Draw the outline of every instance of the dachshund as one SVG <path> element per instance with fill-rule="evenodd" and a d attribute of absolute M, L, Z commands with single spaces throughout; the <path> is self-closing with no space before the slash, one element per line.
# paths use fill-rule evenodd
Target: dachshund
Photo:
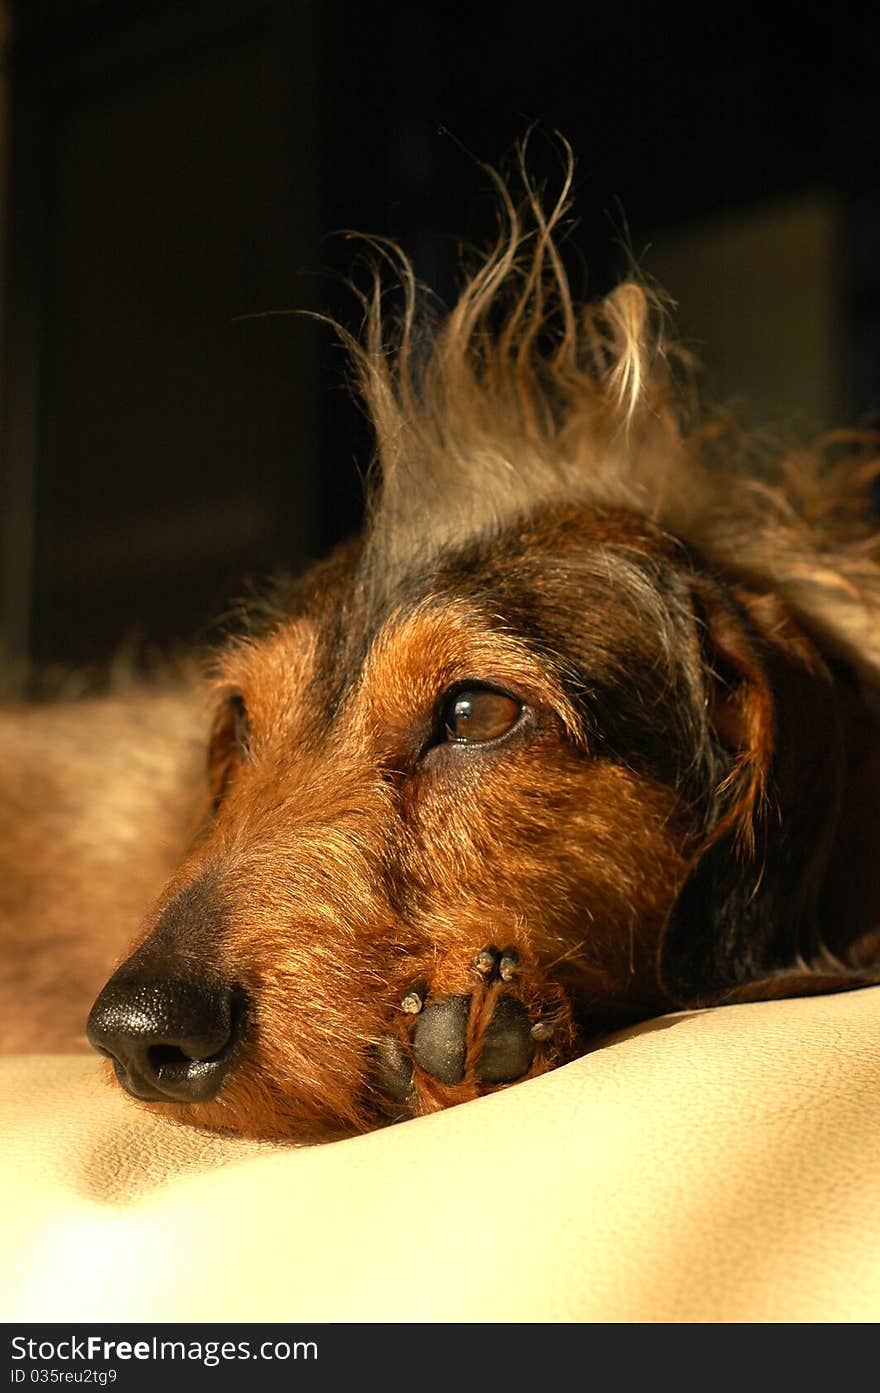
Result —
<path fill-rule="evenodd" d="M 878 467 L 869 438 L 838 432 L 809 449 L 760 447 L 725 414 L 699 411 L 689 356 L 670 339 L 663 296 L 635 274 L 597 305 L 576 304 L 558 247 L 569 187 L 548 212 L 530 184 L 520 207 L 499 180 L 499 240 L 471 269 L 451 311 L 432 309 L 402 252 L 377 244 L 398 285 L 400 315 L 388 326 L 381 269 L 366 296 L 363 334 L 344 336 L 377 440 L 364 532 L 298 579 L 278 581 L 213 655 L 204 681 L 207 760 L 198 752 L 203 680 L 73 705 L 49 741 L 47 708 L 9 714 L 7 919 L 17 925 L 17 960 L 39 959 L 40 991 L 50 999 L 69 918 L 82 945 L 134 906 L 165 873 L 169 877 L 88 1016 L 88 1038 L 121 1086 L 146 1108 L 196 1126 L 266 1138 L 315 1141 L 349 1135 L 472 1099 L 571 1061 L 620 1028 L 683 1008 L 851 988 L 876 980 L 880 942 L 880 536 L 871 499 Z M 21 750 L 28 721 L 51 757 L 38 778 Z M 80 947 L 80 977 L 95 977 L 95 949 Z M 46 954 L 29 948 L 41 931 L 55 944 Z"/>

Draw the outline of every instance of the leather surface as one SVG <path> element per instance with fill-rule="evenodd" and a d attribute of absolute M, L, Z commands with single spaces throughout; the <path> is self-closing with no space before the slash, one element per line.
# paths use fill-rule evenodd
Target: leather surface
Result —
<path fill-rule="evenodd" d="M 880 1312 L 880 987 L 835 996 L 747 1005 L 669 1017 L 628 1032 L 568 1067 L 451 1111 L 322 1148 L 275 1147 L 206 1135 L 148 1116 L 107 1083 L 100 1060 L 62 1055 L 0 1060 L 0 1193 L 4 1194 L 0 1302 L 4 1320 L 579 1321 L 602 1322 L 877 1321 Z"/>

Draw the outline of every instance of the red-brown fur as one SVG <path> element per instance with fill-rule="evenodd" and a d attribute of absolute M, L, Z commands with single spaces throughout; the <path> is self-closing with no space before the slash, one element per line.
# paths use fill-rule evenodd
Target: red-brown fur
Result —
<path fill-rule="evenodd" d="M 366 337 L 351 348 L 376 429 L 383 484 L 374 490 L 366 535 L 275 597 L 213 660 L 209 687 L 214 723 L 205 783 L 190 772 L 190 715 L 162 760 L 162 778 L 181 792 L 170 820 L 154 797 L 145 816 L 129 808 L 136 853 L 110 845 L 107 894 L 91 871 L 105 831 L 90 841 L 88 801 L 62 751 L 76 714 L 59 712 L 58 765 L 45 790 L 34 790 L 26 758 L 6 840 L 12 866 L 5 883 L 16 947 L 12 994 L 20 1003 L 22 968 L 62 858 L 73 889 L 50 913 L 56 938 L 113 914 L 113 879 L 124 885 L 135 862 L 151 881 L 178 851 L 188 817 L 191 842 L 135 937 L 136 964 L 233 986 L 242 1005 L 240 1052 L 213 1100 L 146 1104 L 200 1126 L 292 1139 L 333 1137 L 465 1100 L 498 1085 L 479 1082 L 479 1061 L 497 1000 L 512 994 L 545 1029 L 524 1077 L 565 1062 L 614 1027 L 678 1007 L 855 985 L 871 976 L 880 928 L 880 699 L 880 540 L 870 514 L 870 454 L 854 439 L 831 465 L 827 451 L 755 455 L 721 418 L 695 425 L 653 295 L 630 283 L 596 309 L 573 306 L 552 235 L 563 203 L 548 217 L 530 196 L 528 229 L 502 189 L 507 225 L 422 357 L 415 352 L 418 299 L 407 265 L 400 263 L 406 300 L 396 351 L 389 350 L 378 294 L 369 301 Z M 463 1079 L 445 1083 L 415 1062 L 407 1096 L 389 1097 L 378 1062 L 390 1047 L 409 1057 L 417 1017 L 401 1007 L 415 982 L 428 1003 L 469 996 Z M 520 721 L 494 743 L 459 745 L 443 734 L 446 694 L 479 686 L 505 692 L 524 708 Z M 515 980 L 479 979 L 474 960 L 487 943 L 519 950 Z M 62 1046 L 71 1035 L 54 1005 L 55 1026 L 21 1027 L 12 1045 Z M 33 952 L 43 984 L 65 967 L 60 944 Z M 20 759 L 26 712 L 8 716 L 10 756 Z M 100 985 L 93 962 L 69 1002 Z M 200 709 L 189 687 L 172 700 L 182 714 Z"/>

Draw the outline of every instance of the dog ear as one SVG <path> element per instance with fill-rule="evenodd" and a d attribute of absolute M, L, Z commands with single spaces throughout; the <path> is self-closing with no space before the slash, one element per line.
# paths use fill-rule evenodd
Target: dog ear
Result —
<path fill-rule="evenodd" d="M 746 985 L 790 971 L 806 973 L 819 955 L 818 900 L 840 811 L 843 785 L 842 728 L 833 679 L 815 646 L 798 631 L 783 603 L 776 596 L 725 592 L 702 580 L 697 586 L 696 602 L 703 635 L 703 664 L 707 677 L 707 715 L 723 774 L 709 815 L 707 831 L 664 931 L 659 950 L 659 977 L 665 992 L 678 1005 L 701 1005 L 730 998 Z"/>

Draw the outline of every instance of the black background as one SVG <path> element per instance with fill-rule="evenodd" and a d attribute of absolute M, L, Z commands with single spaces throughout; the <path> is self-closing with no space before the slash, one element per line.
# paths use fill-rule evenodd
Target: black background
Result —
<path fill-rule="evenodd" d="M 808 191 L 831 192 L 845 212 L 841 259 L 845 325 L 837 396 L 841 412 L 859 420 L 879 405 L 880 277 L 875 267 L 880 214 L 876 22 L 853 10 L 661 7 L 641 4 L 451 8 L 435 5 L 107 0 L 14 3 L 7 73 L 10 100 L 5 303 L 2 632 L 8 656 L 43 666 L 105 660 L 123 646 L 166 648 L 200 634 L 253 573 L 301 564 L 359 525 L 360 472 L 370 457 L 370 434 L 346 391 L 344 359 L 328 328 L 303 317 L 265 312 L 312 308 L 357 325 L 357 305 L 341 284 L 354 250 L 335 230 L 355 228 L 399 238 L 424 279 L 447 300 L 454 291 L 459 244 L 492 234 L 492 205 L 479 160 L 501 163 L 533 122 L 532 167 L 552 185 L 560 166 L 549 133 L 561 129 L 577 152 L 577 228 L 572 240 L 577 290 L 603 292 L 626 266 L 621 231 L 650 268 L 650 244 L 664 232 Z"/>

